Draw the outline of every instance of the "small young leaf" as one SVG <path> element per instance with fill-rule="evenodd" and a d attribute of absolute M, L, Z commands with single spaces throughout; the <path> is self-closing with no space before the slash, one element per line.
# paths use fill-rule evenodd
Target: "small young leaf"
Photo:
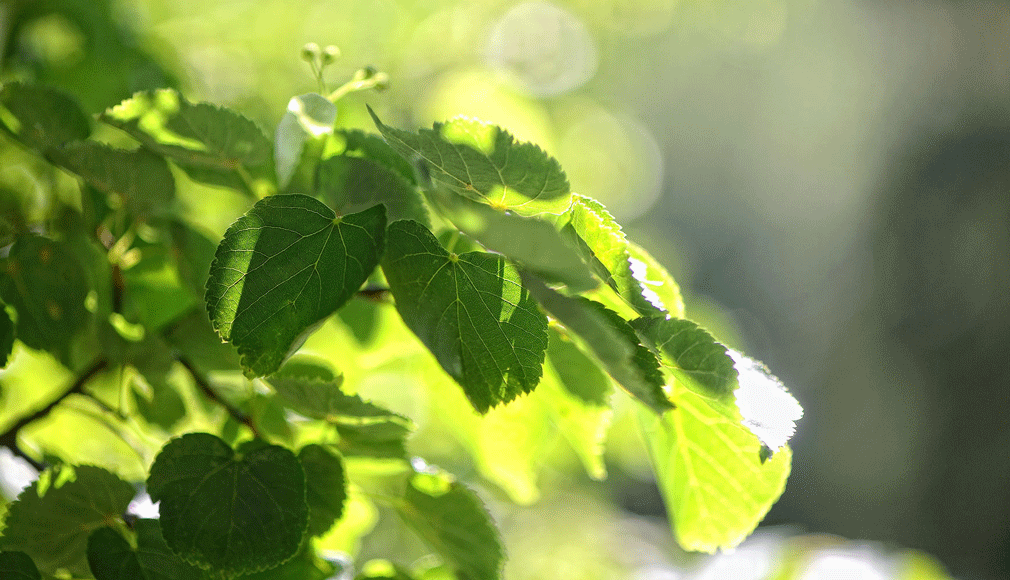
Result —
<path fill-rule="evenodd" d="M 564 283 L 574 292 L 589 291 L 598 285 L 589 268 L 551 222 L 533 217 L 526 217 L 507 211 L 503 212 L 491 206 L 456 195 L 442 189 L 437 189 L 429 193 L 441 215 L 451 221 L 457 228 L 482 244 L 485 248 L 502 254 L 516 262 L 523 269 L 531 271 L 547 281 Z"/>
<path fill-rule="evenodd" d="M 403 500 L 396 504 L 397 511 L 405 522 L 414 529 L 423 540 L 446 559 L 458 572 L 461 578 L 468 580 L 498 580 L 504 558 L 504 552 L 498 532 L 482 503 L 473 492 L 444 474 L 417 473 L 409 479 Z"/>
<path fill-rule="evenodd" d="M 13 349 L 15 338 L 15 326 L 8 313 L 4 305 L 0 302 L 0 368 L 6 367 L 10 359 Z"/>
<path fill-rule="evenodd" d="M 130 151 L 117 149 L 92 141 L 79 141 L 66 145 L 53 157 L 58 164 L 82 178 L 86 183 L 103 192 L 116 195 L 124 202 L 134 217 L 144 219 L 171 211 L 171 204 L 175 194 L 175 182 L 167 163 L 163 157 L 144 149 Z"/>
<path fill-rule="evenodd" d="M 558 162 L 537 146 L 529 143 L 517 143 L 509 133 L 496 126 L 465 118 L 458 118 L 445 123 L 436 123 L 431 130 L 420 130 L 417 134 L 388 127 L 381 122 L 369 107 L 373 121 L 389 145 L 407 160 L 420 160 L 425 162 L 431 171 L 430 177 L 435 183 L 459 195 L 524 215 L 564 211 L 569 205 L 570 192 L 568 181 Z"/>
<path fill-rule="evenodd" d="M 370 159 L 343 155 L 336 155 L 321 161 L 318 168 L 317 190 L 324 200 L 344 213 L 352 213 L 380 203 L 386 206 L 388 220 L 410 219 L 429 225 L 429 217 L 420 194 L 414 186 L 392 170 L 377 162 Z"/>
<path fill-rule="evenodd" d="M 58 568 L 64 568 L 76 575 L 84 576 L 88 574 L 86 547 L 90 531 L 120 517 L 126 510 L 135 493 L 134 487 L 100 467 L 62 465 L 45 472 L 18 496 L 17 500 L 9 506 L 0 540 L 0 548 L 25 552 L 45 574 L 53 574 Z"/>
<path fill-rule="evenodd" d="M 261 200 L 229 228 L 218 248 L 207 285 L 206 302 L 211 319 L 219 335 L 237 347 L 248 376 L 268 375 L 277 370 L 288 355 L 300 346 L 310 329 L 345 303 L 360 287 L 374 269 L 382 252 L 386 219 L 383 206 L 339 218 L 321 202 L 304 195 L 276 195 Z"/>
<path fill-rule="evenodd" d="M 0 90 L 0 127 L 25 145 L 42 153 L 46 153 L 51 149 L 60 147 L 67 142 L 86 139 L 91 132 L 89 119 L 84 113 L 75 99 L 59 91 L 41 86 L 24 84 L 15 82 L 6 84 Z"/>
<path fill-rule="evenodd" d="M 474 408 L 482 413 L 502 402 L 507 402 L 534 389 L 540 378 L 547 344 L 547 321 L 525 289 L 515 268 L 499 255 L 477 252 L 456 255 L 445 251 L 428 229 L 416 222 L 404 220 L 392 223 L 388 230 L 387 251 L 382 263 L 398 311 L 406 324 L 430 350 L 448 374 L 460 384 Z"/>
<path fill-rule="evenodd" d="M 301 449 L 298 456 L 306 475 L 306 497 L 309 509 L 308 534 L 313 537 L 325 534 L 342 515 L 347 494 L 343 463 L 341 458 L 320 445 L 310 444 Z"/>
<path fill-rule="evenodd" d="M 240 457 L 220 438 L 206 433 L 192 433 L 172 440 L 160 452 L 151 468 L 147 488 L 152 500 L 161 502 L 160 508 L 162 533 L 168 546 L 186 562 L 204 568 L 212 568 L 231 575 L 250 573 L 276 567 L 297 553 L 308 524 L 308 507 L 305 499 L 306 487 L 304 471 L 293 453 L 285 448 L 264 444 L 256 446 Z"/>
<path fill-rule="evenodd" d="M 803 416 L 803 409 L 778 378 L 771 374 L 763 364 L 729 348 L 728 355 L 733 359 L 739 386 L 735 392 L 736 402 L 742 417 L 742 423 L 755 434 L 770 451 L 775 451 L 784 446 L 795 432 L 795 423 Z"/>
<path fill-rule="evenodd" d="M 274 173 L 271 142 L 254 122 L 231 110 L 206 103 L 190 103 L 171 88 L 153 91 L 138 92 L 133 97 L 102 113 L 101 120 L 128 133 L 149 149 L 174 161 L 194 180 L 214 185 L 220 185 L 255 194 L 261 181 L 267 189 L 274 180 Z"/>
<path fill-rule="evenodd" d="M 4 551 L 0 553 L 0 578 L 7 580 L 41 580 L 41 575 L 31 558 L 23 552 L 19 551 Z"/>
<path fill-rule="evenodd" d="M 683 302 L 677 284 L 661 265 L 644 250 L 627 240 L 620 226 L 601 204 L 587 197 L 573 195 L 571 206 L 562 217 L 561 231 L 580 249 L 585 259 L 592 265 L 594 272 L 638 312 L 644 316 L 664 315 L 668 313 L 677 316 L 683 315 Z"/>
<path fill-rule="evenodd" d="M 523 276 L 531 293 L 544 308 L 573 334 L 581 338 L 611 376 L 629 393 L 660 414 L 673 407 L 663 390 L 665 382 L 655 355 L 641 344 L 633 329 L 618 315 L 597 302 L 581 297 L 569 297 L 552 290 L 535 278 Z"/>
<path fill-rule="evenodd" d="M 12 247 L 6 262 L 6 273 L 0 281 L 0 297 L 17 312 L 16 334 L 18 339 L 32 348 L 52 351 L 62 358 L 68 356 L 70 343 L 76 334 L 88 323 L 89 315 L 84 305 L 89 289 L 85 271 L 71 249 L 63 243 L 30 234 L 19 238 Z"/>
<path fill-rule="evenodd" d="M 762 444 L 746 427 L 713 409 L 703 398 L 675 382 L 673 386 L 673 398 L 677 408 L 660 415 L 640 409 L 639 417 L 658 482 L 668 509 L 674 534 L 683 550 L 713 553 L 719 549 L 733 549 L 751 533 L 783 491 L 790 470 L 791 452 L 787 446 L 780 449 L 764 462 L 760 455 Z"/>
<path fill-rule="evenodd" d="M 298 172 L 312 173 L 318 161 L 326 136 L 332 133 L 337 111 L 336 105 L 318 93 L 308 93 L 290 99 L 285 113 L 278 125 L 274 141 L 276 168 L 278 184 L 282 189 L 286 188 Z M 307 143 L 316 143 L 317 147 L 307 147 Z M 297 178 L 292 185 L 302 185 Z"/>

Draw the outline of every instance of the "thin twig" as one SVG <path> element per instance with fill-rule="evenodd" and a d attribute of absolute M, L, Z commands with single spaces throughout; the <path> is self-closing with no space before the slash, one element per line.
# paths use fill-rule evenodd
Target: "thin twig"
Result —
<path fill-rule="evenodd" d="M 260 438 L 260 435 L 250 416 L 219 396 L 210 384 L 206 377 L 194 367 L 192 363 L 184 356 L 178 356 L 177 360 L 189 372 L 198 388 L 211 400 L 226 409 L 230 416 L 240 423 L 249 428 L 255 438 Z"/>
<path fill-rule="evenodd" d="M 21 457 L 41 471 L 44 466 L 27 455 L 20 447 L 17 440 L 20 431 L 28 425 L 47 416 L 54 408 L 70 395 L 82 393 L 84 387 L 89 380 L 108 366 L 108 361 L 101 359 L 94 363 L 81 374 L 76 379 L 67 390 L 41 409 L 19 420 L 0 436 L 0 445 L 8 447 L 13 453 Z"/>

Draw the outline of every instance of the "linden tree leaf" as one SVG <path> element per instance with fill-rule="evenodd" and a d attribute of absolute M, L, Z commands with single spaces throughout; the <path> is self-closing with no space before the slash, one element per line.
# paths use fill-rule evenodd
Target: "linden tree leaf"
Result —
<path fill-rule="evenodd" d="M 91 131 L 89 120 L 75 99 L 59 91 L 46 87 L 15 82 L 3 85 L 0 89 L 0 128 L 25 145 L 45 154 L 52 148 L 57 148 L 71 141 L 87 139 Z"/>
<path fill-rule="evenodd" d="M 551 222 L 533 217 L 527 217 L 508 211 L 501 211 L 494 207 L 452 194 L 442 189 L 433 189 L 431 196 L 442 215 L 452 222 L 458 229 L 479 242 L 487 249 L 500 253 L 517 262 L 522 269 L 532 271 L 546 281 L 564 283 L 574 292 L 589 291 L 598 285 L 589 267 L 568 244 L 562 235 Z"/>
<path fill-rule="evenodd" d="M 312 444 L 302 448 L 298 456 L 306 475 L 306 497 L 309 509 L 308 535 L 319 536 L 327 532 L 342 515 L 347 495 L 343 463 L 340 457 L 320 445 Z"/>
<path fill-rule="evenodd" d="M 390 224 L 387 234 L 387 249 L 382 265 L 399 313 L 406 324 L 432 352 L 441 365 L 461 386 L 474 408 L 482 413 L 501 403 L 511 401 L 521 394 L 531 392 L 540 380 L 547 342 L 547 321 L 524 286 L 515 268 L 500 255 L 478 252 L 470 252 L 458 255 L 447 252 L 428 229 L 416 222 L 403 220 Z"/>
<path fill-rule="evenodd" d="M 0 368 L 6 367 L 10 359 L 13 349 L 15 338 L 15 326 L 8 313 L 4 305 L 0 302 Z"/>
<path fill-rule="evenodd" d="M 504 550 L 497 530 L 479 498 L 471 491 L 442 472 L 432 473 L 416 473 L 408 480 L 404 497 L 394 505 L 402 519 L 432 548 L 447 560 L 463 580 L 498 580 L 504 559 Z"/>
<path fill-rule="evenodd" d="M 597 302 L 581 297 L 569 297 L 556 292 L 532 277 L 523 276 L 531 293 L 549 314 L 565 326 L 570 333 L 580 338 L 585 345 L 596 357 L 610 376 L 630 394 L 647 405 L 659 414 L 673 407 L 663 390 L 665 382 L 656 356 L 641 344 L 632 327 L 617 314 Z"/>
<path fill-rule="evenodd" d="M 161 534 L 159 521 L 155 519 L 137 519 L 133 526 L 136 533 L 135 548 L 116 531 L 108 527 L 100 528 L 92 533 L 88 540 L 87 552 L 89 565 L 92 575 L 98 580 L 201 580 L 204 574 L 199 568 L 188 565 L 169 549 Z"/>
<path fill-rule="evenodd" d="M 39 570 L 50 575 L 60 568 L 65 568 L 74 575 L 87 576 L 86 547 L 90 531 L 117 519 L 124 513 L 135 494 L 134 487 L 102 468 L 91 466 L 71 466 L 65 464 L 46 471 L 18 496 L 18 500 L 8 506 L 0 549 L 22 551 L 32 558 Z"/>
<path fill-rule="evenodd" d="M 354 295 L 374 269 L 382 253 L 385 227 L 385 209 L 380 205 L 359 213 L 339 217 L 319 201 L 307 195 L 273 195 L 260 201 L 228 229 L 218 248 L 207 284 L 206 303 L 212 322 L 219 335 L 236 346 L 248 376 L 269 375 L 279 368 L 287 356 L 299 347 L 313 327 L 335 311 Z"/>
<path fill-rule="evenodd" d="M 346 156 L 366 158 L 378 163 L 391 170 L 412 186 L 417 186 L 413 167 L 379 135 L 355 129 L 335 129 L 333 135 L 333 140 L 343 145 L 337 149 Z"/>
<path fill-rule="evenodd" d="M 0 577 L 11 580 L 41 580 L 41 575 L 31 558 L 23 552 L 17 551 L 4 551 L 0 553 Z"/>
<path fill-rule="evenodd" d="M 166 544 L 187 563 L 233 575 L 260 571 L 279 566 L 297 553 L 308 524 L 305 474 L 296 456 L 285 448 L 267 444 L 251 445 L 249 451 L 240 455 L 216 436 L 204 433 L 191 433 L 170 441 L 160 452 L 151 468 L 147 489 L 153 501 L 160 502 L 160 523 Z"/>
<path fill-rule="evenodd" d="M 621 227 L 600 203 L 587 197 L 573 195 L 571 206 L 562 217 L 561 232 L 571 239 L 598 276 L 641 315 L 647 316 L 671 314 L 682 317 L 684 308 L 678 285 L 664 268 L 644 250 L 626 239 Z"/>
<path fill-rule="evenodd" d="M 420 194 L 414 186 L 392 170 L 372 159 L 343 155 L 336 155 L 323 160 L 319 163 L 317 177 L 317 190 L 324 200 L 343 213 L 352 213 L 380 203 L 386 206 L 388 220 L 411 219 L 429 225 L 428 212 Z"/>
<path fill-rule="evenodd" d="M 672 398 L 676 408 L 659 415 L 640 408 L 639 417 L 656 476 L 669 513 L 673 532 L 680 546 L 686 550 L 713 553 L 719 549 L 733 549 L 751 533 L 783 491 L 790 471 L 791 450 L 785 445 L 763 462 L 761 456 L 762 442 L 743 425 L 714 409 L 699 395 L 673 381 Z"/>
<path fill-rule="evenodd" d="M 173 89 L 160 89 L 153 91 L 142 91 L 100 115 L 101 120 L 128 133 L 153 152 L 171 159 L 193 179 L 205 183 L 224 186 L 253 193 L 260 189 L 271 190 L 274 179 L 273 147 L 270 141 L 253 121 L 229 109 L 206 103 L 190 103 Z"/>
<path fill-rule="evenodd" d="M 169 212 L 175 193 L 175 182 L 168 165 L 164 158 L 145 149 L 130 151 L 117 149 L 92 141 L 80 141 L 69 144 L 53 155 L 57 163 L 80 177 L 87 183 L 100 191 L 118 196 L 126 205 L 135 217 L 146 218 Z"/>
<path fill-rule="evenodd" d="M 570 192 L 568 180 L 558 162 L 533 143 L 518 143 L 508 132 L 496 126 L 465 118 L 457 118 L 445 123 L 435 123 L 432 129 L 413 133 L 385 126 L 369 107 L 375 125 L 391 147 L 407 160 L 424 162 L 430 171 L 430 176 L 435 185 L 443 187 L 456 194 L 524 215 L 532 215 L 547 212 L 561 213 L 569 206 Z"/>
<path fill-rule="evenodd" d="M 18 238 L 10 250 L 5 267 L 6 273 L 0 281 L 0 297 L 17 312 L 16 336 L 26 345 L 32 348 L 52 351 L 63 359 L 68 355 L 70 344 L 77 333 L 88 323 L 89 317 L 85 302 L 89 289 L 86 273 L 72 250 L 63 243 L 30 234 Z"/>

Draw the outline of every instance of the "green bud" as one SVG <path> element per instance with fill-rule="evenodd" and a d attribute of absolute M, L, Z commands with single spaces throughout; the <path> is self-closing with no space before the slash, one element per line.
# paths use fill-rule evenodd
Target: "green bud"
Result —
<path fill-rule="evenodd" d="M 320 56 L 320 49 L 319 45 L 313 42 L 310 42 L 305 44 L 301 50 L 301 59 L 307 62 L 312 63 Z"/>
<path fill-rule="evenodd" d="M 383 72 L 378 72 L 373 76 L 374 88 L 377 91 L 381 91 L 387 89 L 389 85 L 389 75 Z"/>
<path fill-rule="evenodd" d="M 323 50 L 321 57 L 321 61 L 323 65 L 328 65 L 333 63 L 337 59 L 341 56 L 341 51 L 337 46 L 333 45 L 327 45 Z"/>

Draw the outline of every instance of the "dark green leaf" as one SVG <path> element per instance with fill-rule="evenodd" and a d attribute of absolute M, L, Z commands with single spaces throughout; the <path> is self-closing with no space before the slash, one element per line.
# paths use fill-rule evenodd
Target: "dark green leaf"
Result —
<path fill-rule="evenodd" d="M 23 552 L 17 551 L 4 551 L 0 553 L 0 576 L 6 580 L 41 580 L 41 576 L 33 561 L 28 555 Z"/>
<path fill-rule="evenodd" d="M 427 544 L 441 555 L 455 568 L 463 580 L 498 580 L 504 558 L 504 552 L 498 532 L 482 503 L 474 493 L 445 474 L 417 473 L 409 480 L 403 500 L 396 505 L 398 512 L 405 522 L 412 527 Z"/>
<path fill-rule="evenodd" d="M 92 466 L 75 466 L 63 465 L 46 471 L 19 495 L 18 499 L 9 506 L 0 543 L 2 549 L 23 551 L 31 557 L 42 572 L 52 575 L 58 568 L 64 568 L 76 575 L 87 576 L 86 548 L 89 532 L 123 515 L 135 494 L 133 487 L 106 470 Z"/>
<path fill-rule="evenodd" d="M 343 146 L 339 151 L 344 155 L 369 159 L 378 163 L 391 170 L 412 186 L 416 186 L 416 182 L 413 167 L 379 135 L 354 129 L 336 129 L 332 138 L 336 141 L 343 141 Z"/>
<path fill-rule="evenodd" d="M 33 348 L 52 351 L 62 358 L 66 358 L 72 338 L 88 323 L 89 315 L 84 305 L 89 290 L 85 272 L 77 258 L 65 244 L 34 235 L 26 235 L 19 238 L 12 247 L 6 263 L 6 274 L 0 283 L 0 297 L 17 312 L 16 334 L 19 340 Z"/>
<path fill-rule="evenodd" d="M 0 368 L 6 367 L 10 359 L 13 349 L 15 338 L 15 327 L 4 305 L 0 302 Z"/>
<path fill-rule="evenodd" d="M 199 568 L 188 565 L 171 550 L 165 541 L 162 534 L 159 519 L 138 519 L 134 525 L 137 537 L 137 558 L 147 580 L 199 580 L 203 578 L 203 573 Z"/>
<path fill-rule="evenodd" d="M 569 245 L 551 222 L 533 217 L 526 217 L 465 198 L 440 189 L 431 192 L 431 197 L 442 215 L 451 221 L 458 229 L 479 242 L 487 249 L 500 253 L 515 261 L 523 269 L 532 271 L 547 281 L 564 283 L 574 292 L 588 291 L 598 285 L 587 265 Z"/>
<path fill-rule="evenodd" d="M 434 183 L 460 195 L 523 215 L 564 211 L 569 205 L 569 183 L 558 162 L 537 146 L 529 143 L 517 143 L 509 133 L 496 126 L 465 118 L 458 118 L 445 123 L 435 123 L 432 130 L 420 130 L 417 134 L 385 126 L 369 108 L 375 124 L 391 147 L 406 159 L 423 161 L 431 171 L 430 176 Z"/>
<path fill-rule="evenodd" d="M 382 252 L 386 219 L 382 205 L 339 218 L 321 202 L 305 195 L 278 195 L 263 199 L 228 229 L 218 249 L 207 285 L 206 302 L 211 319 L 219 335 L 236 346 L 248 376 L 268 375 L 277 370 L 285 359 L 301 345 L 310 330 L 351 298 L 374 269 Z"/>
<path fill-rule="evenodd" d="M 659 413 L 673 407 L 663 390 L 665 382 L 655 355 L 641 344 L 633 329 L 620 316 L 598 303 L 582 297 L 569 297 L 552 290 L 539 281 L 524 276 L 531 293 L 547 311 L 571 332 L 581 338 L 611 376 L 631 394 Z"/>
<path fill-rule="evenodd" d="M 323 199 L 343 213 L 353 213 L 380 203 L 386 206 L 389 221 L 404 219 L 411 219 L 427 225 L 429 221 L 428 212 L 419 193 L 416 188 L 396 173 L 377 162 L 370 159 L 343 155 L 338 155 L 326 159 L 319 163 L 317 189 Z"/>
<path fill-rule="evenodd" d="M 541 377 L 547 341 L 547 321 L 523 286 L 517 271 L 501 256 L 477 251 L 456 255 L 444 250 L 430 231 L 416 222 L 404 220 L 392 223 L 387 231 L 388 241 L 383 268 L 399 312 L 404 321 L 436 357 L 443 368 L 460 384 L 474 408 L 483 413 L 500 403 L 510 401 L 519 395 L 533 390 Z"/>
<path fill-rule="evenodd" d="M 264 445 L 239 456 L 221 439 L 207 433 L 191 433 L 171 441 L 162 449 L 151 468 L 147 489 L 153 500 L 161 502 L 160 508 L 162 533 L 169 547 L 187 563 L 233 575 L 260 571 L 277 566 L 297 553 L 308 522 L 308 507 L 305 500 L 305 475 L 295 455 L 283 447 Z"/>
<path fill-rule="evenodd" d="M 661 265 L 645 251 L 627 240 L 619 225 L 601 204 L 587 197 L 573 195 L 571 206 L 562 217 L 562 233 L 571 239 L 598 276 L 603 280 L 640 314 L 647 316 L 671 314 L 677 316 L 683 315 L 683 304 L 677 284 Z"/>
<path fill-rule="evenodd" d="M 317 557 L 310 544 L 305 544 L 300 552 L 293 558 L 275 568 L 256 573 L 240 576 L 237 580 L 338 580 L 343 577 L 336 573 L 336 569 L 332 564 Z"/>
<path fill-rule="evenodd" d="M 57 148 L 70 141 L 86 139 L 90 133 L 90 122 L 75 99 L 59 91 L 41 86 L 18 83 L 9 83 L 0 88 L 0 127 L 27 146 L 43 153 L 52 148 Z"/>
<path fill-rule="evenodd" d="M 231 110 L 206 103 L 190 103 L 172 89 L 162 89 L 155 91 L 139 92 L 129 99 L 101 114 L 101 120 L 128 133 L 149 149 L 174 161 L 194 180 L 255 193 L 273 188 L 274 173 L 271 142 L 254 122 Z"/>
<path fill-rule="evenodd" d="M 175 180 L 164 158 L 145 149 L 130 151 L 117 149 L 92 141 L 79 141 L 67 145 L 52 156 L 57 163 L 82 178 L 84 182 L 105 193 L 118 196 L 126 205 L 134 217 L 144 219 L 170 212 L 175 193 Z"/>
<path fill-rule="evenodd" d="M 93 532 L 88 538 L 87 547 L 87 555 L 90 571 L 97 580 L 147 580 L 142 570 L 136 553 L 125 539 L 116 531 L 108 527 L 102 527 Z"/>
<path fill-rule="evenodd" d="M 320 445 L 313 444 L 303 447 L 298 456 L 306 475 L 307 499 L 309 510 L 309 518 L 308 535 L 319 536 L 327 532 L 342 515 L 346 497 L 346 483 L 343 464 L 341 458 Z"/>
<path fill-rule="evenodd" d="M 729 409 L 730 417 L 736 414 L 734 392 L 737 387 L 737 372 L 725 346 L 717 342 L 713 336 L 695 323 L 686 319 L 652 317 L 635 319 L 630 325 L 651 345 L 663 354 L 661 361 L 684 386 L 707 400 L 718 409 Z"/>

